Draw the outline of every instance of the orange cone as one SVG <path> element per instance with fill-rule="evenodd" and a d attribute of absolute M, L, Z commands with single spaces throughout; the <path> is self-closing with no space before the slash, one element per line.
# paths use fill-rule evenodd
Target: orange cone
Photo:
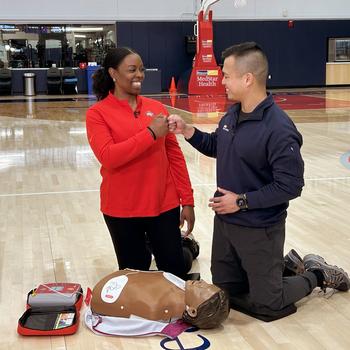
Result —
<path fill-rule="evenodd" d="M 175 107 L 176 101 L 176 93 L 170 93 L 170 98 L 171 106 L 174 107 Z"/>
<path fill-rule="evenodd" d="M 172 93 L 176 93 L 177 91 L 175 82 L 175 78 L 173 77 L 172 76 L 169 92 Z"/>

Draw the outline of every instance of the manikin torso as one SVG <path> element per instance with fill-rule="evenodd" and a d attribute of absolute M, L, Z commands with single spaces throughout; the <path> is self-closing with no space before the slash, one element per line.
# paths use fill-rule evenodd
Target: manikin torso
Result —
<path fill-rule="evenodd" d="M 184 291 L 185 285 L 183 281 L 170 274 L 157 271 L 145 271 L 121 270 L 112 273 L 104 278 L 94 287 L 91 302 L 91 307 L 92 311 L 101 315 L 120 317 L 127 317 L 133 315 L 150 320 L 167 320 L 181 317 L 185 308 L 185 295 Z"/>

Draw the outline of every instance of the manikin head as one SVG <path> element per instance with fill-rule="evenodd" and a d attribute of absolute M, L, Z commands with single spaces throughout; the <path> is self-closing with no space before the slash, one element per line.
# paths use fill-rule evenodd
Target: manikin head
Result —
<path fill-rule="evenodd" d="M 187 281 L 185 289 L 185 310 L 182 317 L 183 320 L 199 328 L 206 329 L 218 327 L 228 316 L 229 312 L 229 304 L 228 299 L 224 291 L 212 284 L 209 284 L 202 280 L 198 281 Z"/>

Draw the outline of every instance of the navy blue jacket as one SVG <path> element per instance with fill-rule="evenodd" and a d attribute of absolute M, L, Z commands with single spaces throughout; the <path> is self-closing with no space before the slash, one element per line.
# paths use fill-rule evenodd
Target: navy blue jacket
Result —
<path fill-rule="evenodd" d="M 240 211 L 231 214 L 219 215 L 225 222 L 250 227 L 266 227 L 284 221 L 287 215 L 288 200 L 300 196 L 304 182 L 303 178 L 304 168 L 304 163 L 300 153 L 300 148 L 302 144 L 302 137 L 287 114 L 276 105 L 271 94 L 258 105 L 248 118 L 238 123 L 238 120 L 241 104 L 232 105 L 220 121 L 214 133 L 205 133 L 195 129 L 194 135 L 187 141 L 203 154 L 217 159 L 217 186 L 238 194 L 246 193 L 249 209 L 245 211 Z"/>

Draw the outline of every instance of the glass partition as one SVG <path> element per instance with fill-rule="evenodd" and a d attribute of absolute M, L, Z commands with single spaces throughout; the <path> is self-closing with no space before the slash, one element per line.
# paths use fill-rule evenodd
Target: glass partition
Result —
<path fill-rule="evenodd" d="M 328 62 L 345 62 L 350 61 L 350 38 L 329 38 L 328 41 Z"/>
<path fill-rule="evenodd" d="M 16 25 L 0 24 L 0 66 L 15 68 L 44 68 L 53 66 L 60 67 L 76 67 L 87 64 L 89 62 L 94 62 L 101 64 L 107 51 L 116 46 L 116 28 L 115 24 L 103 24 L 99 25 L 77 24 L 48 25 L 24 24 Z"/>

